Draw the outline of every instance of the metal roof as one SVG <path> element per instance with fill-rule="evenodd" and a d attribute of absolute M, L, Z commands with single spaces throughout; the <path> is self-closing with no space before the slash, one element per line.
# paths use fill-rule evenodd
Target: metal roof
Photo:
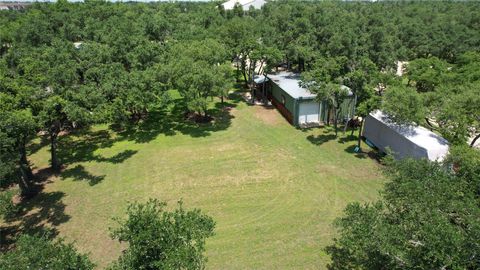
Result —
<path fill-rule="evenodd" d="M 431 160 L 443 160 L 448 153 L 449 148 L 449 144 L 447 140 L 440 136 L 423 127 L 419 126 L 405 124 L 401 125 L 393 122 L 386 114 L 379 110 L 377 110 L 370 113 L 370 116 L 376 119 L 381 122 L 400 135 L 404 137 L 416 145 L 426 150 L 428 154 L 428 158 Z"/>
<path fill-rule="evenodd" d="M 300 86 L 301 78 L 300 73 L 286 72 L 281 72 L 276 74 L 268 74 L 266 78 L 269 78 L 276 84 L 291 96 L 295 99 L 315 99 L 316 95 L 308 90 L 308 89 Z M 344 85 L 340 87 L 349 91 L 349 96 L 353 96 L 351 89 Z"/>
<path fill-rule="evenodd" d="M 254 84 L 259 84 L 269 81 L 269 79 L 264 75 L 255 75 L 253 79 L 253 81 L 256 83 Z"/>
<path fill-rule="evenodd" d="M 306 88 L 300 86 L 301 79 L 300 74 L 291 72 L 282 72 L 275 74 L 268 74 L 267 77 L 276 84 L 283 90 L 289 94 L 289 95 L 295 99 L 301 99 L 299 98 L 308 99 L 312 99 L 316 97 L 316 94 L 312 93 Z"/>

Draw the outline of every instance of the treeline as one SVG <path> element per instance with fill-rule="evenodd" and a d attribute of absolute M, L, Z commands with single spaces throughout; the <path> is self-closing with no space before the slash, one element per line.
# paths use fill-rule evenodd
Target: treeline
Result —
<path fill-rule="evenodd" d="M 479 4 L 475 2 L 443 2 L 427 3 L 423 2 L 381 1 L 375 3 L 363 2 L 327 2 L 316 3 L 297 1 L 287 1 L 280 4 L 267 5 L 262 13 L 265 17 L 265 23 L 269 26 L 270 40 L 283 51 L 292 63 L 300 65 L 301 70 L 310 65 L 320 56 L 334 57 L 339 56 L 344 56 L 352 60 L 362 57 L 368 57 L 381 69 L 394 67 L 396 60 L 405 61 L 433 56 L 440 58 L 452 63 L 457 61 L 458 56 L 468 51 L 479 49 L 480 39 L 478 34 L 479 22 Z"/>

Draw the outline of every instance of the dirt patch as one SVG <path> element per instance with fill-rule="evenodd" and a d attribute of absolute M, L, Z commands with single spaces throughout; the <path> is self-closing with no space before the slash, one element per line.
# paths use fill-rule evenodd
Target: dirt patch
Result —
<path fill-rule="evenodd" d="M 265 124 L 273 126 L 282 123 L 282 121 L 285 121 L 276 109 L 272 106 L 254 106 L 254 111 L 255 117 L 259 119 L 265 123 Z"/>

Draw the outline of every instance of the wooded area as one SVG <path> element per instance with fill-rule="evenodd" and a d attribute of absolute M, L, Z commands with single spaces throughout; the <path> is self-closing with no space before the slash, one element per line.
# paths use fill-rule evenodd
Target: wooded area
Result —
<path fill-rule="evenodd" d="M 173 89 L 181 93 L 184 117 L 193 121 L 208 122 L 213 118 L 208 113 L 208 104 L 214 98 L 226 99 L 235 82 L 241 81 L 247 91 L 251 86 L 256 67 L 260 64 L 267 73 L 281 66 L 301 73 L 304 84 L 322 100 L 326 98 L 334 108 L 338 108 L 346 94 L 341 89 L 340 85 L 347 85 L 357 95 L 357 115 L 364 117 L 373 110 L 381 108 L 399 123 L 415 122 L 441 134 L 454 146 L 449 161 L 451 166 L 467 166 L 470 172 L 460 178 L 467 187 L 458 187 L 458 193 L 476 189 L 474 209 L 478 212 L 478 169 L 471 165 L 478 161 L 477 151 L 464 146 L 473 146 L 480 135 L 480 2 L 345 2 L 271 1 L 260 10 L 251 10 L 245 13 L 239 8 L 227 11 L 217 7 L 218 3 L 114 3 L 99 1 L 72 3 L 62 0 L 55 3 L 35 3 L 24 10 L 0 11 L 0 180 L 3 215 L 13 210 L 11 186 L 18 185 L 24 199 L 36 195 L 35 180 L 28 158 L 27 146 L 38 136 L 48 138 L 51 154 L 51 169 L 58 172 L 62 170 L 62 161 L 58 156 L 58 137 L 73 131 L 86 130 L 95 124 L 107 124 L 118 131 L 136 125 L 149 118 L 150 113 L 167 110 L 176 101 L 168 92 Z M 340 269 L 362 268 L 376 269 L 385 263 L 384 258 L 395 251 L 388 249 L 373 262 L 362 245 L 363 253 L 358 254 L 346 249 L 335 249 L 333 259 L 356 261 L 349 266 L 342 261 L 333 265 Z M 455 262 L 445 267 L 445 260 L 438 267 L 472 269 L 479 266 L 478 258 L 461 265 L 462 259 L 480 256 L 480 246 L 464 245 L 471 253 L 443 259 Z M 465 219 L 459 213 L 454 222 L 476 236 L 462 235 L 464 242 L 478 240 L 478 216 Z M 410 268 L 407 259 L 389 260 L 390 269 Z M 395 75 L 398 61 L 407 62 L 404 76 Z M 362 208 L 357 211 L 385 211 L 386 204 Z M 434 176 L 446 180 L 440 183 L 447 185 L 453 176 L 439 173 Z M 344 236 L 338 243 L 344 247 L 354 240 Z M 423 169 L 437 171 L 436 165 L 417 165 Z M 340 222 L 345 227 L 350 226 L 349 219 Z M 346 215 L 356 211 L 350 206 Z M 387 193 L 395 187 L 394 183 L 387 188 Z M 367 256 L 366 260 L 357 260 L 359 256 Z M 237 74 L 232 63 L 238 63 Z M 464 209 L 452 209 L 450 214 Z M 426 267 L 432 261 L 425 258 Z M 385 223 L 391 217 L 385 214 Z"/>

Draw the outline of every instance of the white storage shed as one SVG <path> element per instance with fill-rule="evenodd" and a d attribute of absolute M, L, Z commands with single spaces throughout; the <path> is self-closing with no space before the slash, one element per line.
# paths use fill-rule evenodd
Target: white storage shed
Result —
<path fill-rule="evenodd" d="M 363 132 L 363 136 L 383 152 L 388 148 L 392 151 L 395 158 L 400 159 L 409 157 L 414 158 L 427 158 L 433 161 L 442 161 L 448 153 L 449 145 L 447 140 L 423 127 L 411 125 L 399 125 L 390 120 L 388 116 L 379 110 L 376 110 L 366 117 Z"/>

